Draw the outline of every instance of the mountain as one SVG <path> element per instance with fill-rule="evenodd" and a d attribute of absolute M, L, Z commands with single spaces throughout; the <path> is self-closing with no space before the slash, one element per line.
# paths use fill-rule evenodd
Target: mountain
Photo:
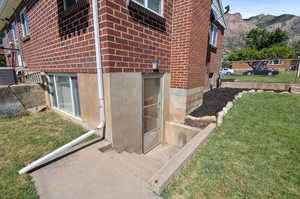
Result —
<path fill-rule="evenodd" d="M 251 17 L 247 19 L 243 19 L 241 13 L 236 13 L 227 15 L 228 21 L 228 27 L 225 32 L 224 45 L 224 53 L 226 54 L 233 50 L 239 49 L 243 47 L 244 43 L 243 39 L 245 35 L 249 31 L 254 28 L 260 28 L 265 29 L 269 31 L 273 31 L 277 28 L 280 28 L 288 32 L 289 38 L 289 43 L 291 44 L 295 42 L 300 40 L 300 17 L 294 15 L 286 14 L 278 16 L 270 15 L 265 15 L 263 14 Z"/>

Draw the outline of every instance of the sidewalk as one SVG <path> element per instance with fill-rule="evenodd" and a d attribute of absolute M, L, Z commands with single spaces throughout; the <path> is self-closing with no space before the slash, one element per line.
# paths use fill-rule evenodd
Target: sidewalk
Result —
<path fill-rule="evenodd" d="M 118 162 L 105 153 L 98 151 L 99 143 L 94 144 L 81 150 L 50 164 L 31 173 L 39 195 L 41 199 L 118 199 L 122 198 L 127 199 L 158 199 L 160 198 L 150 191 L 147 183 L 143 180 L 137 177 L 131 173 Z"/>

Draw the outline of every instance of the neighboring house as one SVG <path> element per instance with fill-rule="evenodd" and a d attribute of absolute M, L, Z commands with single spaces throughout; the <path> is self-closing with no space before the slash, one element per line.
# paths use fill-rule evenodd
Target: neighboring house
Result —
<path fill-rule="evenodd" d="M 171 121 L 183 123 L 186 115 L 201 104 L 203 93 L 214 83 L 218 73 L 223 43 L 223 37 L 226 24 L 221 0 L 117 0 L 98 0 L 101 46 L 102 67 L 104 78 L 103 84 L 105 96 L 106 127 L 105 132 L 106 138 L 112 142 L 115 149 L 119 151 L 125 150 L 130 152 L 143 153 L 148 151 L 158 144 L 165 141 L 170 132 L 166 132 L 164 127 L 165 121 Z M 23 66 L 29 71 L 37 71 L 44 72 L 49 78 L 51 106 L 58 112 L 89 128 L 95 128 L 99 121 L 99 107 L 96 57 L 93 18 L 92 0 L 13 0 L 4 0 L 0 6 L 1 30 L 13 48 L 18 48 L 16 59 L 18 65 Z"/>
<path fill-rule="evenodd" d="M 291 65 L 291 61 L 289 60 L 273 59 L 275 60 L 269 60 L 267 65 L 266 66 L 266 67 L 275 69 L 281 71 L 288 70 Z M 232 69 L 237 70 L 246 70 L 251 69 L 247 62 L 243 61 L 237 61 L 232 63 Z"/>

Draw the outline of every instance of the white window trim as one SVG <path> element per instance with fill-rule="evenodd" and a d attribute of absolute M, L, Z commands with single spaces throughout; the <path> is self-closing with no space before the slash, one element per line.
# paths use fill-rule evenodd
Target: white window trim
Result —
<path fill-rule="evenodd" d="M 28 27 L 28 32 L 26 36 L 25 30 L 26 28 L 24 23 L 22 21 L 22 15 L 23 13 L 25 17 L 26 15 L 28 19 L 27 13 L 26 10 L 26 8 L 23 8 L 20 13 L 20 18 L 21 20 L 20 20 L 22 28 L 23 37 L 27 37 L 31 35 L 30 34 L 29 19 L 28 21 L 28 25 L 27 23 Z"/>
<path fill-rule="evenodd" d="M 82 118 L 75 115 L 75 106 L 73 97 L 74 97 L 72 82 L 72 78 L 70 77 L 77 77 L 77 75 L 75 74 L 65 73 L 67 74 L 56 74 L 50 73 L 49 75 L 48 73 L 48 82 L 50 82 L 50 78 L 49 76 L 53 76 L 54 83 L 55 87 L 55 95 L 57 106 L 56 108 L 54 105 L 53 100 L 53 96 L 50 97 L 51 103 L 52 108 L 67 115 L 76 119 L 82 121 Z M 60 107 L 57 92 L 57 88 L 56 77 L 59 76 L 68 77 L 71 88 L 71 93 L 72 109 L 72 113 L 69 113 L 59 108 Z M 51 90 L 51 92 L 53 92 L 52 88 L 50 88 Z M 78 78 L 77 79 L 78 81 Z"/>
<path fill-rule="evenodd" d="M 217 47 L 218 39 L 218 31 L 219 31 L 217 26 L 214 24 L 212 24 L 212 28 L 213 26 L 216 30 L 216 36 L 214 42 L 216 43 L 212 43 L 213 39 L 212 40 L 213 36 L 212 33 L 214 32 L 212 31 L 211 30 L 210 39 L 210 45 L 214 46 L 212 47 Z"/>
<path fill-rule="evenodd" d="M 65 12 L 67 10 L 69 9 L 67 8 L 66 7 L 66 0 L 63 0 L 63 4 Z M 79 3 L 80 0 L 75 0 L 76 4 Z"/>
<path fill-rule="evenodd" d="M 267 64 L 272 65 L 283 65 L 284 63 L 285 62 L 281 59 L 278 59 L 279 63 L 278 61 L 278 64 L 275 64 L 275 60 L 272 60 Z"/>
<path fill-rule="evenodd" d="M 164 0 L 161 0 L 161 13 L 158 12 L 149 8 L 148 5 L 148 1 L 150 0 L 144 0 L 145 5 L 142 4 L 136 0 L 132 0 L 132 1 L 148 10 L 164 18 Z"/>

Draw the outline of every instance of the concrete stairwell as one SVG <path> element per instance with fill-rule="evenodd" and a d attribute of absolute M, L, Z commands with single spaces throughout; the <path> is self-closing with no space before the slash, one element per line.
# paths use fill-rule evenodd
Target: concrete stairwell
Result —
<path fill-rule="evenodd" d="M 167 145 L 160 145 L 154 149 L 146 154 L 138 154 L 125 152 L 119 153 L 113 150 L 107 151 L 102 154 L 114 162 L 114 164 L 118 165 L 130 173 L 146 182 L 149 182 L 150 178 L 174 155 L 181 149 L 175 146 Z"/>

